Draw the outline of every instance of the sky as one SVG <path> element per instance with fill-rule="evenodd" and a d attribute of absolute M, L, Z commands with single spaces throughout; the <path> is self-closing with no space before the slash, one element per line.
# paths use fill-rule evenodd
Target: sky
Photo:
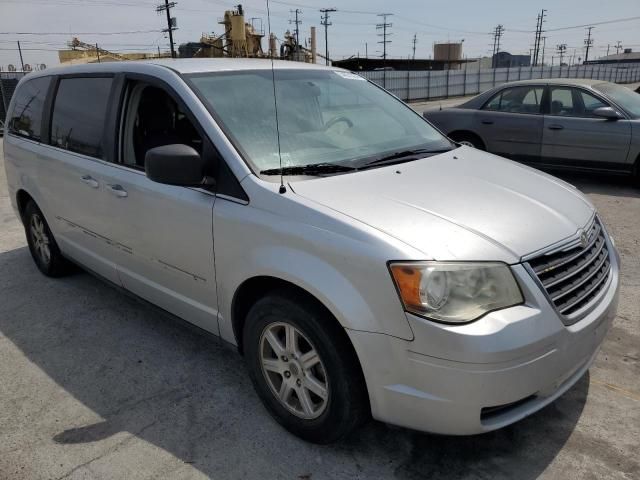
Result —
<path fill-rule="evenodd" d="M 553 54 L 558 44 L 567 44 L 567 54 L 583 58 L 586 29 L 583 25 L 596 25 L 592 32 L 594 46 L 590 58 L 606 55 L 608 44 L 613 54 L 618 40 L 626 47 L 640 52 L 640 0 L 561 0 L 536 2 L 520 0 L 335 0 L 270 0 L 271 30 L 281 39 L 286 29 L 292 29 L 293 10 L 300 9 L 300 39 L 308 38 L 311 25 L 317 27 L 319 53 L 324 51 L 324 28 L 320 23 L 320 8 L 337 8 L 330 16 L 329 36 L 329 51 L 331 59 L 340 59 L 355 55 L 381 56 L 377 24 L 384 22 L 379 13 L 388 13 L 389 33 L 388 56 L 394 58 L 412 56 L 412 39 L 416 36 L 416 58 L 432 58 L 434 42 L 464 40 L 463 55 L 469 58 L 490 55 L 493 47 L 492 32 L 499 23 L 505 28 L 500 49 L 515 54 L 528 54 L 533 44 L 537 16 L 543 8 L 547 10 L 544 26 L 546 41 L 546 61 Z M 0 0 L 0 67 L 5 70 L 10 63 L 16 65 L 20 63 L 16 42 L 20 40 L 25 63 L 53 65 L 58 63 L 57 53 L 75 35 L 85 42 L 113 51 L 147 51 L 168 50 L 168 38 L 160 30 L 166 26 L 166 17 L 156 12 L 155 6 L 164 0 Z M 174 33 L 175 43 L 197 41 L 203 32 L 219 34 L 223 32 L 218 22 L 225 10 L 233 7 L 236 2 L 221 0 L 177 0 L 171 15 L 177 17 L 178 29 Z M 268 31 L 266 0 L 248 0 L 242 2 L 247 20 L 253 17 L 262 19 L 264 30 Z M 267 50 L 266 38 L 262 49 Z"/>

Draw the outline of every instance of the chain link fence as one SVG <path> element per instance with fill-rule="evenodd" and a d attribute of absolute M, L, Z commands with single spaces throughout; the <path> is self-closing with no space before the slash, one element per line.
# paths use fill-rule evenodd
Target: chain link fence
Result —
<path fill-rule="evenodd" d="M 6 119 L 6 113 L 12 96 L 19 81 L 26 73 L 22 72 L 0 72 L 0 130 Z"/>
<path fill-rule="evenodd" d="M 561 78 L 594 79 L 619 83 L 631 83 L 640 81 L 640 64 L 622 63 L 618 64 L 559 66 L 518 67 L 510 68 L 449 70 L 437 71 L 397 71 L 393 70 L 359 72 L 362 76 L 385 88 L 402 100 L 407 102 L 478 94 L 505 83 L 519 80 Z"/>

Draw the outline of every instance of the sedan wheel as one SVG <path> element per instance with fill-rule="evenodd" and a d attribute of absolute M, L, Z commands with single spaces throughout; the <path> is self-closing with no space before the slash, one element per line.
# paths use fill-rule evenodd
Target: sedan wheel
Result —
<path fill-rule="evenodd" d="M 458 142 L 460 145 L 467 146 L 473 148 L 477 148 L 475 144 L 469 140 L 462 140 Z"/>

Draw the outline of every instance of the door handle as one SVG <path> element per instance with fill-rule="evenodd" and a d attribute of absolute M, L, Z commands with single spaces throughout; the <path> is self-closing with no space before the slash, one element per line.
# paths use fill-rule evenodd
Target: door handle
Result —
<path fill-rule="evenodd" d="M 481 122 L 482 124 L 491 125 L 494 123 L 492 120 L 481 120 Z"/>
<path fill-rule="evenodd" d="M 108 187 L 110 192 L 116 196 L 122 198 L 129 196 L 127 192 L 121 185 L 117 184 L 108 184 L 107 187 Z"/>
<path fill-rule="evenodd" d="M 98 181 L 89 175 L 85 175 L 81 177 L 81 180 L 86 184 L 93 188 L 98 188 L 99 184 Z"/>
<path fill-rule="evenodd" d="M 551 130 L 561 130 L 565 128 L 561 125 L 557 124 L 552 124 L 551 126 L 550 124 L 548 128 Z"/>

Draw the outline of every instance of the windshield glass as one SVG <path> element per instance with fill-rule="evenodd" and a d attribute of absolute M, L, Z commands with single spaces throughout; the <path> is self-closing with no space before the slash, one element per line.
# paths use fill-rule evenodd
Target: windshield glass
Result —
<path fill-rule="evenodd" d="M 438 151 L 452 148 L 452 144 L 411 109 L 395 98 L 359 76 L 348 72 L 328 70 L 275 69 L 275 85 L 282 168 L 322 164 L 338 164 L 355 167 L 386 154 L 417 149 Z M 207 73 L 187 76 L 232 141 L 257 172 L 280 168 L 278 151 L 272 70 L 252 70 L 248 71 Z"/>
<path fill-rule="evenodd" d="M 617 104 L 624 109 L 635 118 L 640 118 L 640 94 L 637 93 L 626 87 L 617 84 L 609 83 L 601 83 L 593 86 L 593 88 L 601 92 L 609 97 Z"/>

